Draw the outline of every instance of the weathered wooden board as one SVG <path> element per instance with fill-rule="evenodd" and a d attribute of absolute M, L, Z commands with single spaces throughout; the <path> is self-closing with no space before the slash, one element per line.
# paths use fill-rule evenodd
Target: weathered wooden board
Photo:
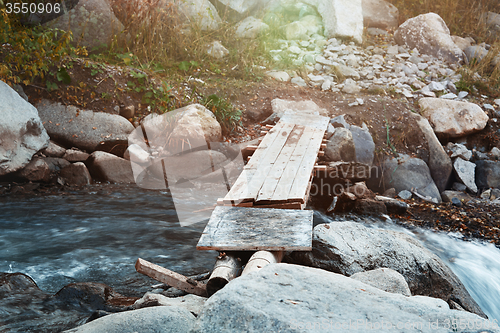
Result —
<path fill-rule="evenodd" d="M 214 211 L 197 245 L 197 250 L 246 251 L 256 251 L 260 250 L 275 251 L 285 250 L 312 251 L 312 237 L 313 211 L 307 210 L 295 210 L 217 206 Z"/>
<path fill-rule="evenodd" d="M 306 200 L 308 183 L 319 151 L 321 147 L 323 136 L 328 124 L 329 118 L 310 114 L 295 114 L 285 113 L 278 123 L 270 130 L 259 145 L 238 179 L 220 204 L 236 206 L 249 206 L 249 202 L 256 206 L 276 207 L 287 203 L 299 203 L 298 207 L 302 207 Z"/>
<path fill-rule="evenodd" d="M 283 173 L 302 135 L 304 130 L 304 126 L 299 125 L 295 125 L 290 134 L 287 140 L 275 162 L 273 163 L 270 171 L 263 183 L 263 184 L 257 195 L 256 200 L 257 202 L 263 200 L 270 200 L 275 192 L 280 179 L 283 176 L 287 177 L 289 175 L 284 175 Z"/>
<path fill-rule="evenodd" d="M 187 277 L 152 263 L 140 258 L 138 258 L 135 265 L 136 271 L 140 273 L 148 276 L 156 280 L 164 283 L 168 285 L 192 294 L 200 296 L 205 297 L 207 296 L 206 285 Z"/>
<path fill-rule="evenodd" d="M 298 172 L 308 146 L 315 132 L 310 128 L 305 128 L 303 133 L 290 157 L 289 161 L 286 166 L 285 170 L 283 172 L 283 176 L 280 178 L 272 197 L 271 196 L 271 201 L 281 202 L 289 200 L 289 193 L 295 178 Z"/>
<path fill-rule="evenodd" d="M 241 194 L 240 200 L 248 199 L 255 200 L 274 164 L 280 155 L 280 154 L 295 126 L 294 124 L 289 124 L 287 123 L 282 126 L 271 146 L 266 149 L 266 153 L 260 158 L 253 156 L 248 164 L 255 165 L 256 171 L 248 185 L 248 191 Z M 274 131 L 274 129 L 270 131 Z"/>
<path fill-rule="evenodd" d="M 291 201 L 302 200 L 302 203 L 307 193 L 307 187 L 311 177 L 311 174 L 315 164 L 323 137 L 325 131 L 317 131 L 313 137 L 310 142 L 298 171 L 297 175 L 295 178 L 289 193 L 289 200 Z"/>

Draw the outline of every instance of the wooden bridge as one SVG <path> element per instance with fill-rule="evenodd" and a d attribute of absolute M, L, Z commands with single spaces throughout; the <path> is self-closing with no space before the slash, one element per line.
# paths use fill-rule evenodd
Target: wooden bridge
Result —
<path fill-rule="evenodd" d="M 330 118 L 309 114 L 290 114 L 286 113 L 275 126 L 270 129 L 258 146 L 239 177 L 225 197 L 218 200 L 218 205 L 214 211 L 197 245 L 197 250 L 248 251 L 266 250 L 270 251 L 293 250 L 311 250 L 312 234 L 312 211 L 303 211 L 309 196 L 314 169 L 319 155 L 324 147 L 323 139 Z"/>
<path fill-rule="evenodd" d="M 266 135 L 257 148 L 238 179 L 224 198 L 218 201 L 218 205 L 224 205 L 246 207 L 273 208 L 303 209 L 306 204 L 310 190 L 312 174 L 319 152 L 323 146 L 323 137 L 329 122 L 329 118 L 308 114 L 301 115 L 293 114 L 285 114 L 280 120 Z"/>
<path fill-rule="evenodd" d="M 198 283 L 176 273 L 139 259 L 136 264 L 136 269 L 140 272 L 168 284 L 189 292 L 204 296 L 213 294 L 238 275 L 257 270 L 270 263 L 281 261 L 284 251 L 312 251 L 313 210 L 304 210 L 309 197 L 312 179 L 318 156 L 325 146 L 323 138 L 329 122 L 329 118 L 311 114 L 293 114 L 285 113 L 277 124 L 269 130 L 255 150 L 244 169 L 225 197 L 218 200 L 217 205 L 197 245 L 197 250 L 218 250 L 220 254 L 206 286 Z M 242 261 L 237 251 L 259 251 L 252 255 L 241 273 Z"/>

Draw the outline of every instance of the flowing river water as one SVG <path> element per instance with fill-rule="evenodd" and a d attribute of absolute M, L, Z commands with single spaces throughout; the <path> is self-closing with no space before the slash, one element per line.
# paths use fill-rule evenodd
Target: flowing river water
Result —
<path fill-rule="evenodd" d="M 131 296 L 140 296 L 150 289 L 152 280 L 136 272 L 134 266 L 136 259 L 142 258 L 186 275 L 202 273 L 210 270 L 215 262 L 216 253 L 211 251 L 196 251 L 195 246 L 205 226 L 206 221 L 183 227 L 179 225 L 171 195 L 165 191 L 144 190 L 133 186 L 93 185 L 89 190 L 42 196 L 13 196 L 0 198 L 0 272 L 22 272 L 32 277 L 43 291 L 54 293 L 71 282 L 101 282 L 113 287 L 116 291 Z M 500 323 L 500 250 L 493 245 L 477 241 L 469 242 L 461 240 L 459 236 L 419 229 L 410 231 L 388 221 L 377 220 L 372 226 L 378 228 L 389 228 L 413 234 L 449 265 L 490 319 L 497 319 Z M 332 221 L 329 217 L 315 211 L 315 224 Z M 0 299 L 0 312 L 3 303 Z"/>

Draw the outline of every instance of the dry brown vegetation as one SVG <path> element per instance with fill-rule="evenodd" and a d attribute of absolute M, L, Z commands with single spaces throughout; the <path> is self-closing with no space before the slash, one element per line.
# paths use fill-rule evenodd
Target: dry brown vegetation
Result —
<path fill-rule="evenodd" d="M 486 26 L 482 22 L 481 17 L 482 13 L 490 11 L 500 13 L 500 2 L 497 0 L 443 0 L 439 1 L 433 0 L 387 0 L 399 9 L 399 19 L 401 23 L 410 18 L 424 13 L 433 12 L 441 16 L 447 24 L 452 34 L 460 36 L 471 36 L 478 42 L 493 42 L 486 34 Z"/>

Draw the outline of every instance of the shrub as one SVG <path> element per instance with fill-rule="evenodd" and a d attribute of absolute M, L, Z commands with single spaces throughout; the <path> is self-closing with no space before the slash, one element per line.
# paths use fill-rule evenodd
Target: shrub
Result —
<path fill-rule="evenodd" d="M 39 26 L 31 27 L 26 27 L 20 24 L 19 19 L 14 16 L 7 14 L 6 9 L 0 5 L 0 58 L 2 58 L 0 65 L 0 78 L 6 82 L 13 84 L 22 83 L 27 85 L 33 82 L 38 77 L 44 79 L 48 73 L 52 73 L 58 80 L 66 83 L 69 77 L 63 65 L 63 60 L 69 55 L 86 55 L 86 50 L 83 48 L 75 48 L 70 45 L 72 38 L 71 32 L 66 32 L 56 29 L 50 29 Z"/>
<path fill-rule="evenodd" d="M 235 108 L 230 101 L 215 94 L 212 94 L 202 100 L 202 104 L 208 109 L 213 112 L 217 120 L 221 125 L 222 130 L 225 135 L 233 133 L 238 128 L 236 127 L 241 126 L 241 111 Z"/>

